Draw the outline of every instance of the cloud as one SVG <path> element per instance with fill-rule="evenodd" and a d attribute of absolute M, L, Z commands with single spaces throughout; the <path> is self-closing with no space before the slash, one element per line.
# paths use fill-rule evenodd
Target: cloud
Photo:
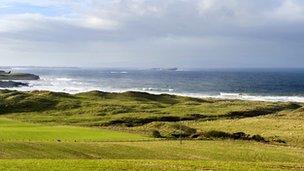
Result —
<path fill-rule="evenodd" d="M 270 16 L 274 18 L 279 20 L 296 21 L 303 22 L 304 20 L 304 3 L 299 3 L 298 5 L 295 1 L 289 0 L 284 0 L 279 7 L 272 11 L 272 13 L 270 13 Z"/>
<path fill-rule="evenodd" d="M 79 33 L 80 29 L 83 34 L 94 40 L 105 40 L 109 41 L 109 39 L 117 40 L 118 36 L 122 40 L 136 39 L 150 37 L 166 37 L 171 35 L 178 36 L 188 36 L 192 37 L 216 35 L 227 36 L 255 36 L 260 33 L 274 32 L 278 31 L 273 27 L 273 23 L 277 26 L 286 26 L 285 20 L 293 21 L 296 20 L 299 25 L 304 23 L 304 15 L 302 6 L 289 0 L 283 1 L 279 4 L 269 4 L 267 9 L 259 0 L 254 2 L 245 0 L 243 1 L 229 0 L 225 1 L 215 0 L 189 0 L 191 1 L 175 0 L 162 1 L 158 0 L 152 1 L 126 0 L 128 1 L 114 1 L 110 2 L 100 1 L 91 1 L 85 4 L 68 1 L 47 1 L 43 3 L 40 1 L 31 1 L 31 5 L 50 6 L 55 6 L 61 4 L 71 4 L 72 11 L 60 16 L 48 16 L 35 13 L 13 14 L 1 17 L 0 31 L 10 33 L 14 33 L 23 31 L 36 30 L 42 33 L 47 32 L 56 37 L 57 33 L 61 36 L 62 29 L 69 29 L 69 32 Z M 83 40 L 83 36 L 79 36 L 79 41 Z M 90 36 L 91 33 L 95 34 L 95 37 Z M 291 28 L 290 32 L 294 31 Z"/>
<path fill-rule="evenodd" d="M 247 60 L 254 63 L 254 59 L 265 57 L 270 59 L 291 57 L 298 58 L 304 53 L 301 47 L 304 43 L 302 39 L 304 35 L 304 2 L 293 0 L 271 0 L 267 1 L 261 0 L 228 0 L 224 1 L 220 0 L 119 0 L 108 1 L 104 0 L 76 1 L 68 0 L 58 1 L 48 0 L 44 1 L 36 0 L 14 0 L 10 1 L 4 1 L 3 6 L 8 12 L 0 14 L 0 48 L 16 53 L 30 50 L 34 57 L 28 57 L 36 62 L 40 53 L 47 52 L 49 56 L 55 54 L 63 58 L 69 54 L 76 56 L 75 63 L 83 63 L 84 56 L 91 56 L 93 64 L 100 59 L 109 62 L 130 59 L 134 65 L 143 58 L 148 61 L 152 61 L 156 64 L 164 61 L 174 61 L 180 65 L 184 63 L 199 65 L 199 60 L 203 62 L 202 66 L 206 65 L 215 66 L 222 60 L 234 63 L 240 59 L 245 60 L 240 56 L 245 56 Z M 178 62 L 172 58 L 178 59 L 184 62 Z"/>

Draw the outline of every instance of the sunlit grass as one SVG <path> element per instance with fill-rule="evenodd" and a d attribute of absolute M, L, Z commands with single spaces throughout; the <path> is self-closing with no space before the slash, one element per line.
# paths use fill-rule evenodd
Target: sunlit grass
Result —
<path fill-rule="evenodd" d="M 77 127 L 69 126 L 46 126 L 38 124 L 34 124 L 26 123 L 0 118 L 0 141 L 23 141 L 27 142 L 36 141 L 124 141 L 145 140 L 149 137 L 139 135 L 122 132 L 113 131 L 104 129 L 90 128 Z"/>

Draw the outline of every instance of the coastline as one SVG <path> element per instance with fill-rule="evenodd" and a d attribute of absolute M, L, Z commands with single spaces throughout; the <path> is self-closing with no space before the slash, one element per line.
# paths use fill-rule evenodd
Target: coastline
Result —
<path fill-rule="evenodd" d="M 181 93 L 177 92 L 155 91 L 147 91 L 135 89 L 117 90 L 111 90 L 93 89 L 89 89 L 81 91 L 72 91 L 66 90 L 58 91 L 50 89 L 33 89 L 30 87 L 14 87 L 12 88 L 0 88 L 0 90 L 15 90 L 24 92 L 39 91 L 43 91 L 58 92 L 72 94 L 85 93 L 95 91 L 99 91 L 109 93 L 117 93 L 134 92 L 138 92 L 147 93 L 155 95 L 165 94 L 186 97 L 205 99 L 224 100 L 236 100 L 251 101 L 272 102 L 289 102 L 304 103 L 304 96 L 274 96 L 252 95 L 237 93 L 221 93 L 217 95 L 213 95 L 200 93 Z"/>
<path fill-rule="evenodd" d="M 134 70 L 120 69 L 122 70 L 108 69 L 72 69 L 32 68 L 31 67 L 26 69 L 17 71 L 23 73 L 31 73 L 39 76 L 40 80 L 21 80 L 29 85 L 14 88 L 10 87 L 7 89 L 14 90 L 25 91 L 44 90 L 56 92 L 63 92 L 73 94 L 97 90 L 107 92 L 121 92 L 132 91 L 145 92 L 153 94 L 167 94 L 190 97 L 203 98 L 255 101 L 278 102 L 304 102 L 304 71 L 293 70 L 289 71 L 273 70 L 269 70 L 262 72 L 247 70 L 242 70 L 224 71 L 220 70 L 210 71 L 172 71 Z M 192 78 L 190 81 L 188 78 Z"/>

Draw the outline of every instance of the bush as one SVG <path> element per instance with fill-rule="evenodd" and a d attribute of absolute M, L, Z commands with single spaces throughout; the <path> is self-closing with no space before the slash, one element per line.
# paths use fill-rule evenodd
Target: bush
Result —
<path fill-rule="evenodd" d="M 213 131 L 203 132 L 195 134 L 192 135 L 191 138 L 204 139 L 226 139 L 243 140 L 250 140 L 260 142 L 270 142 L 265 139 L 265 138 L 260 135 L 257 134 L 257 135 L 250 136 L 250 134 L 247 134 L 243 132 L 229 133 L 221 131 L 211 130 Z M 282 143 L 286 141 L 280 140 L 281 144 Z"/>
<path fill-rule="evenodd" d="M 157 138 L 162 138 L 162 136 L 158 130 L 153 130 L 152 133 L 152 137 Z"/>
<path fill-rule="evenodd" d="M 265 142 L 267 141 L 263 138 L 265 137 L 261 137 L 263 136 L 256 134 L 258 135 L 254 135 L 251 137 L 251 141 L 252 140 L 260 142 Z"/>
<path fill-rule="evenodd" d="M 217 131 L 214 130 L 210 131 L 209 131 L 202 134 L 203 137 L 208 138 L 219 138 L 223 139 L 230 138 L 231 136 L 231 134 L 221 131 Z"/>
<path fill-rule="evenodd" d="M 170 133 L 172 134 L 170 134 L 172 138 L 180 138 L 180 137 L 184 138 L 189 137 L 194 134 L 195 134 L 197 130 L 193 128 L 183 125 L 176 124 L 172 124 L 171 127 L 173 129 L 175 129 Z"/>
<path fill-rule="evenodd" d="M 250 135 L 243 132 L 235 132 L 237 133 L 233 133 L 231 136 L 231 138 L 235 139 L 239 139 L 248 140 L 250 139 Z"/>

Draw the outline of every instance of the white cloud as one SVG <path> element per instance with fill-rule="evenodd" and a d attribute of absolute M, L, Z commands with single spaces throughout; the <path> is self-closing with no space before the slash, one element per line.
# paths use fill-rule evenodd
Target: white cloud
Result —
<path fill-rule="evenodd" d="M 96 29 L 113 29 L 119 26 L 118 22 L 109 20 L 107 20 L 100 18 L 96 17 L 92 16 L 94 17 L 86 17 L 82 19 L 75 19 L 72 24 L 77 25 L 81 27 Z"/>
<path fill-rule="evenodd" d="M 302 3 L 297 4 L 297 3 L 291 0 L 284 0 L 279 7 L 270 12 L 270 16 L 274 18 L 279 20 L 296 21 L 300 21 L 304 22 L 304 3 L 300 4 Z"/>

